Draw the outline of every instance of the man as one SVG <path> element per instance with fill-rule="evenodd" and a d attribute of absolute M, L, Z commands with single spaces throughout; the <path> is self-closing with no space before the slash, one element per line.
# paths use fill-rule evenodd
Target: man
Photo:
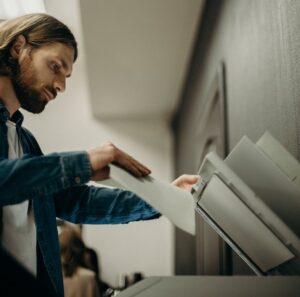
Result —
<path fill-rule="evenodd" d="M 56 223 L 56 217 L 75 223 L 108 224 L 127 223 L 133 221 L 153 219 L 159 217 L 159 213 L 131 192 L 118 189 L 97 188 L 85 185 L 90 180 L 99 181 L 109 177 L 109 164 L 114 163 L 138 177 L 146 176 L 150 173 L 149 169 L 111 143 L 107 143 L 87 151 L 78 151 L 43 155 L 37 142 L 31 133 L 22 126 L 23 117 L 18 108 L 23 108 L 32 113 L 41 113 L 49 101 L 54 100 L 59 92 L 63 92 L 66 87 L 66 79 L 71 76 L 73 64 L 77 57 L 77 46 L 74 36 L 66 26 L 54 18 L 44 14 L 30 14 L 0 24 L 0 174 L 1 246 L 10 253 L 43 284 L 45 290 L 52 290 L 54 295 L 63 296 L 63 288 Z M 188 189 L 197 181 L 197 176 L 181 176 L 172 184 Z"/>

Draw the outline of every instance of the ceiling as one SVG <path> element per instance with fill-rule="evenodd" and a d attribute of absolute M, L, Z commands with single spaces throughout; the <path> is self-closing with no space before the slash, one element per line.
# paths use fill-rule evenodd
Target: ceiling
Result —
<path fill-rule="evenodd" d="M 163 117 L 169 118 L 177 108 L 188 68 L 189 62 L 193 47 L 205 0 L 69 0 L 62 3 L 57 0 L 44 0 L 49 13 L 58 17 L 77 27 L 76 31 L 80 31 L 83 39 L 88 85 L 92 109 L 94 116 L 108 119 L 117 117 L 121 119 Z M 33 11 L 40 11 L 43 4 L 42 0 L 30 0 L 30 6 Z M 71 14 L 77 4 L 79 9 L 79 17 Z M 25 10 L 24 1 L 23 6 L 16 6 L 15 13 L 21 13 L 21 8 Z M 2 5 L 10 2 L 3 0 Z M 8 10 L 13 12 L 12 7 Z M 19 3 L 15 1 L 11 3 Z"/>
<path fill-rule="evenodd" d="M 176 109 L 180 96 L 193 47 L 193 42 L 196 35 L 204 0 L 88 0 L 79 0 L 80 5 L 83 39 L 84 39 L 89 89 L 93 114 L 102 118 L 133 118 L 165 116 L 169 117 Z"/>

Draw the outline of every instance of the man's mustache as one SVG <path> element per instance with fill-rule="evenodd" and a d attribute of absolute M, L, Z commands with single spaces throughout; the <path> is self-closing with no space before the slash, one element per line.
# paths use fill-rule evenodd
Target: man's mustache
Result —
<path fill-rule="evenodd" d="M 57 93 L 56 89 L 50 86 L 48 86 L 44 88 L 46 89 L 46 90 L 50 92 L 53 96 L 53 100 L 55 97 L 56 99 Z"/>

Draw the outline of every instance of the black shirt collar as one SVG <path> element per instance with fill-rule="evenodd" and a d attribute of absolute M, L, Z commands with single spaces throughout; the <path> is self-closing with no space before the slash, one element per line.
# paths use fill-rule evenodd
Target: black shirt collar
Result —
<path fill-rule="evenodd" d="M 0 120 L 1 122 L 5 122 L 8 120 L 10 120 L 14 122 L 17 126 L 21 126 L 24 118 L 21 112 L 18 110 L 13 114 L 11 118 L 10 119 L 10 114 L 5 105 L 2 102 L 0 97 Z"/>

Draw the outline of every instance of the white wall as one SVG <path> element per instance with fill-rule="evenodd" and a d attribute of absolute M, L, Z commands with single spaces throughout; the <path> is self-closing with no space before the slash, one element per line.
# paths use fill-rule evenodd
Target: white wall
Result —
<path fill-rule="evenodd" d="M 151 168 L 155 177 L 167 181 L 172 180 L 172 137 L 165 120 L 161 118 L 118 122 L 117 120 L 110 123 L 104 123 L 92 117 L 85 65 L 84 50 L 80 26 L 80 15 L 77 1 L 71 0 L 66 1 L 50 0 L 46 2 L 47 12 L 67 23 L 79 41 L 79 58 L 75 65 L 72 77 L 67 81 L 67 91 L 50 104 L 41 115 L 32 115 L 26 112 L 24 125 L 31 130 L 38 140 L 45 153 L 57 151 L 78 150 L 87 149 L 102 143 L 108 139 L 143 162 Z M 82 233 L 87 244 L 96 249 L 100 256 L 102 276 L 104 280 L 113 285 L 117 285 L 120 274 L 141 271 L 147 276 L 152 275 L 170 275 L 173 271 L 173 228 L 166 217 L 153 221 L 133 223 L 120 226 L 85 226 Z"/>

